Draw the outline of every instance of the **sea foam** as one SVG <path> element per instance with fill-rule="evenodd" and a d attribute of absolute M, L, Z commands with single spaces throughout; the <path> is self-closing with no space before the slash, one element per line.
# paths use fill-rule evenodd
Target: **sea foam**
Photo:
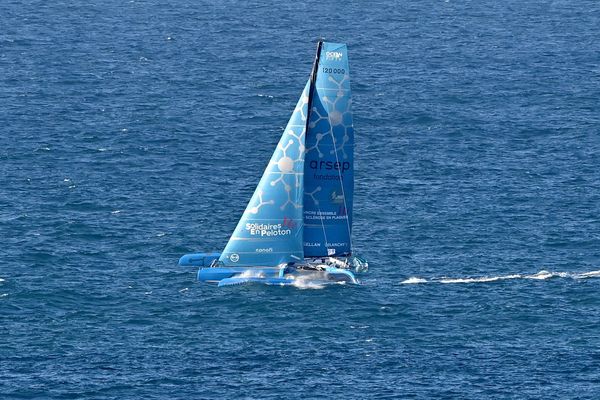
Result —
<path fill-rule="evenodd" d="M 427 281 L 427 280 L 422 278 L 416 277 L 411 277 L 401 282 L 401 284 L 413 284 L 426 283 Z"/>
<path fill-rule="evenodd" d="M 558 272 L 545 270 L 541 270 L 534 274 L 516 274 L 492 276 L 486 276 L 474 277 L 470 276 L 466 277 L 455 277 L 427 278 L 411 277 L 399 283 L 402 284 L 411 284 L 434 283 L 453 284 L 476 283 L 487 283 L 508 280 L 522 279 L 533 280 L 547 280 L 553 278 L 588 279 L 586 278 L 600 278 L 600 270 L 580 273 L 562 272 Z"/>

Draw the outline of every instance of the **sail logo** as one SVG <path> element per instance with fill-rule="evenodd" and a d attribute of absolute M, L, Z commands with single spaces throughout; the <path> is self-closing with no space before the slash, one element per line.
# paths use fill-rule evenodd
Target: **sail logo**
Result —
<path fill-rule="evenodd" d="M 325 53 L 326 55 L 326 60 L 330 60 L 339 61 L 342 59 L 343 55 L 343 53 L 338 51 L 329 51 Z"/>
<path fill-rule="evenodd" d="M 232 253 L 229 257 L 230 261 L 236 263 L 239 261 L 239 255 L 236 253 Z"/>
<path fill-rule="evenodd" d="M 252 223 L 246 223 L 245 226 L 246 231 L 248 231 L 251 236 L 266 237 L 287 236 L 292 234 L 292 230 L 288 227 L 280 223 L 278 224 Z M 290 222 L 294 221 L 289 220 Z"/>
<path fill-rule="evenodd" d="M 348 161 L 340 162 L 311 160 L 308 166 L 312 169 L 320 169 L 341 171 L 343 173 L 348 170 L 350 170 L 351 165 Z"/>
<path fill-rule="evenodd" d="M 294 219 L 291 219 L 286 216 L 284 216 L 282 226 L 285 227 L 292 229 L 296 228 L 297 227 L 297 223 L 292 220 Z"/>
<path fill-rule="evenodd" d="M 337 194 L 337 192 L 335 190 L 331 193 L 330 198 L 332 203 L 335 204 L 345 204 L 345 196 L 342 194 Z"/>

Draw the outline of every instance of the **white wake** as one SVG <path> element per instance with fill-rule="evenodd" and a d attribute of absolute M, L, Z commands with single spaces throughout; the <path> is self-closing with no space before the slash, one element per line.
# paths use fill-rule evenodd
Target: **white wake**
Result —
<path fill-rule="evenodd" d="M 265 278 L 265 275 L 263 271 L 259 270 L 252 269 L 248 269 L 241 273 L 242 274 L 235 275 L 235 278 Z"/>
<path fill-rule="evenodd" d="M 321 280 L 321 282 L 311 279 L 311 277 L 307 276 L 303 276 L 299 277 L 296 277 L 293 282 L 293 286 L 300 289 L 322 289 L 326 286 L 325 285 Z"/>
<path fill-rule="evenodd" d="M 600 278 L 600 270 L 580 273 L 566 272 L 557 272 L 542 270 L 534 274 L 516 274 L 492 276 L 468 277 L 459 277 L 455 278 L 449 277 L 429 278 L 425 278 L 413 276 L 400 282 L 400 284 L 413 284 L 436 283 L 448 284 L 467 283 L 486 283 L 507 280 L 523 279 L 532 280 L 547 280 L 553 278 L 580 279 Z"/>

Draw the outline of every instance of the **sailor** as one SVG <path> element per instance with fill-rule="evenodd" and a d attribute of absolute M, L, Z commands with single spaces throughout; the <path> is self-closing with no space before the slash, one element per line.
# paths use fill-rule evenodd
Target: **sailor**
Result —
<path fill-rule="evenodd" d="M 288 262 L 284 269 L 284 273 L 288 273 L 293 271 L 295 268 L 295 262 L 291 261 L 292 262 Z"/>

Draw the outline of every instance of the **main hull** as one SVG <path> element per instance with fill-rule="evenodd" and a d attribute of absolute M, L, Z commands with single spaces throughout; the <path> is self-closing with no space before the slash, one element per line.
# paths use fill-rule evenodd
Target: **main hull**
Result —
<path fill-rule="evenodd" d="M 368 262 L 362 258 L 355 256 L 350 257 L 339 258 L 333 257 L 312 257 L 306 258 L 300 263 L 316 265 L 320 263 L 338 267 L 344 269 L 349 269 L 360 274 L 368 270 Z M 186 254 L 180 258 L 179 265 L 183 267 L 209 267 L 220 257 L 221 253 L 212 252 L 214 253 L 194 253 Z M 231 269 L 240 268 L 231 266 Z M 247 267 L 242 267 L 243 269 L 247 269 Z"/>
<path fill-rule="evenodd" d="M 184 255 L 180 258 L 179 265 L 200 267 L 197 274 L 198 280 L 202 282 L 215 283 L 221 286 L 249 283 L 259 283 L 271 285 L 285 286 L 289 285 L 318 284 L 344 283 L 355 284 L 359 283 L 355 276 L 353 271 L 364 272 L 369 268 L 367 262 L 357 257 L 343 259 L 327 258 L 307 259 L 297 264 L 282 265 L 274 267 L 224 266 L 218 262 L 219 253 L 193 253 Z"/>
<path fill-rule="evenodd" d="M 338 283 L 343 284 L 360 284 L 353 273 L 347 270 L 328 266 L 322 269 L 307 269 L 292 267 L 217 267 L 201 268 L 198 272 L 198 280 L 204 282 L 215 283 L 219 286 L 236 285 L 250 283 L 283 286 L 322 285 Z"/>

